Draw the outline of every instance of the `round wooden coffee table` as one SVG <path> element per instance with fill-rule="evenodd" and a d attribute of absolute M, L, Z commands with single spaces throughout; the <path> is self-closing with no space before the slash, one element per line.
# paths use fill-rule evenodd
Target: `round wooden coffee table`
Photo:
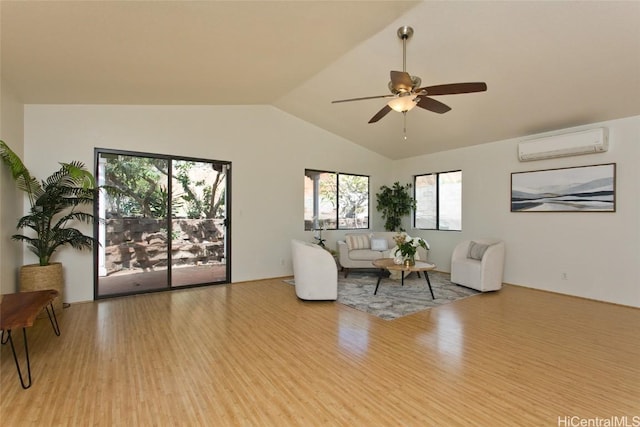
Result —
<path fill-rule="evenodd" d="M 405 273 L 416 272 L 418 273 L 423 272 L 431 293 L 432 299 L 435 299 L 428 275 L 428 271 L 434 270 L 437 265 L 430 263 L 416 260 L 414 265 L 407 266 L 404 264 L 396 264 L 393 258 L 380 258 L 382 259 L 377 259 L 372 262 L 374 266 L 380 270 L 380 271 L 374 294 L 376 294 L 385 270 L 394 271 L 401 271 L 401 284 L 403 287 Z"/>

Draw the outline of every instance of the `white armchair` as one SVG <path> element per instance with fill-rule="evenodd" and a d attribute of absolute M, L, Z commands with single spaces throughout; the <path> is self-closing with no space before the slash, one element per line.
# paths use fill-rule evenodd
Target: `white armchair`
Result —
<path fill-rule="evenodd" d="M 503 241 L 492 239 L 479 239 L 473 241 L 469 240 L 459 243 L 455 248 L 452 254 L 451 263 L 451 282 L 481 291 L 501 290 L 504 266 L 505 246 Z"/>
<path fill-rule="evenodd" d="M 333 256 L 319 245 L 298 240 L 291 240 L 294 277 L 296 294 L 300 299 L 307 300 L 337 300 L 337 266 Z"/>

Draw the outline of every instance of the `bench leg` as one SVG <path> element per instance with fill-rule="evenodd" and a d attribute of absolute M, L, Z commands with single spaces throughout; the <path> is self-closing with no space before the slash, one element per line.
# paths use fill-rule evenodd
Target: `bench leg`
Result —
<path fill-rule="evenodd" d="M 3 345 L 8 341 L 10 344 L 14 360 L 21 385 L 23 389 L 27 389 L 31 386 L 32 382 L 30 366 L 30 362 L 27 339 L 26 328 L 23 328 L 23 334 L 25 351 L 27 368 L 27 377 L 28 381 L 25 385 L 25 383 L 22 372 L 17 357 L 13 340 L 11 330 L 6 331 L 7 335 L 8 335 L 7 340 L 3 340 Z"/>
<path fill-rule="evenodd" d="M 26 360 L 27 378 L 26 383 L 18 360 L 12 335 L 12 330 L 2 331 L 0 342 L 3 346 L 8 342 L 11 347 L 12 353 L 22 388 L 27 389 L 31 387 L 32 381 L 27 337 L 26 328 L 23 328 L 23 336 Z M 45 308 L 54 332 L 56 336 L 60 336 L 60 330 L 59 326 L 52 302 L 50 302 Z"/>
<path fill-rule="evenodd" d="M 48 306 L 45 307 L 48 316 L 53 329 L 56 336 L 60 336 L 60 329 L 52 302 L 50 302 Z"/>

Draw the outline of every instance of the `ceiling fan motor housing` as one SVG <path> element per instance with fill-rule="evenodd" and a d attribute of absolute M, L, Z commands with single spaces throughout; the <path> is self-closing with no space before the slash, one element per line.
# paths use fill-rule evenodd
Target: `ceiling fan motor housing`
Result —
<path fill-rule="evenodd" d="M 410 76 L 412 84 L 412 86 L 410 90 L 406 90 L 406 89 L 402 87 L 398 88 L 394 87 L 393 81 L 389 81 L 388 86 L 389 89 L 391 93 L 395 95 L 399 95 L 404 93 L 408 93 L 415 92 L 416 89 L 419 88 L 422 82 L 420 77 L 416 76 Z"/>

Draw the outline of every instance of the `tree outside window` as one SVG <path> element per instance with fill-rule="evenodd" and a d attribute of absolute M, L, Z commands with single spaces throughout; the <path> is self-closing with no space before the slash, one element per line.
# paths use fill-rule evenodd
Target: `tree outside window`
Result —
<path fill-rule="evenodd" d="M 305 170 L 304 213 L 305 230 L 322 229 L 354 229 L 369 228 L 369 180 L 368 176 L 313 170 Z"/>

